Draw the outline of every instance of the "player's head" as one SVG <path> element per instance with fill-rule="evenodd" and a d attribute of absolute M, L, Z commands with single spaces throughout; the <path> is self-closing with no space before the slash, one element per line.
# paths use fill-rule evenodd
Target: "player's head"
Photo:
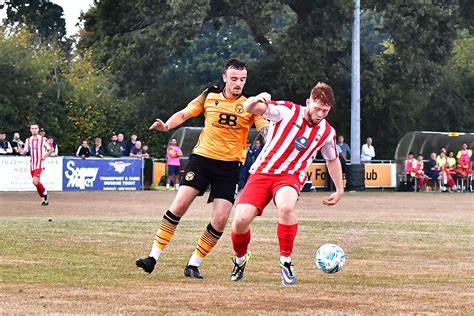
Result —
<path fill-rule="evenodd" d="M 320 123 L 329 113 L 330 109 L 335 105 L 335 100 L 333 90 L 328 84 L 324 83 L 318 83 L 311 91 L 310 96 L 306 103 L 307 105 L 307 109 L 305 115 L 306 118 L 311 124 L 316 125 Z"/>
<path fill-rule="evenodd" d="M 31 124 L 30 125 L 30 131 L 33 136 L 34 136 L 38 135 L 39 131 L 39 125 L 37 123 L 33 123 Z"/>
<path fill-rule="evenodd" d="M 229 59 L 226 64 L 225 69 L 223 75 L 223 80 L 225 84 L 225 90 L 224 92 L 227 97 L 238 97 L 241 95 L 245 85 L 247 77 L 247 67 L 245 63 L 236 59 Z"/>

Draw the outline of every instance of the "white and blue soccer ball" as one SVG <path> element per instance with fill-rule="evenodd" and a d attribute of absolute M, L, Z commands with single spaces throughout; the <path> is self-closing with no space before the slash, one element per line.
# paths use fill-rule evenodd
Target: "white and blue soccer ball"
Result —
<path fill-rule="evenodd" d="M 325 244 L 320 247 L 316 252 L 315 261 L 316 266 L 324 273 L 332 274 L 336 273 L 342 269 L 345 263 L 345 254 L 342 248 L 335 244 Z"/>

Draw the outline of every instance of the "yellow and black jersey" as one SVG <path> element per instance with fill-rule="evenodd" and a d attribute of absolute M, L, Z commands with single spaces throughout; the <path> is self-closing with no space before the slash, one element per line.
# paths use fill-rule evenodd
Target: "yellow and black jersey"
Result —
<path fill-rule="evenodd" d="M 244 94 L 235 99 L 228 99 L 224 96 L 222 88 L 214 86 L 208 88 L 200 95 L 189 103 L 185 110 L 190 117 L 194 117 L 204 112 L 205 120 L 204 127 L 199 137 L 198 142 L 194 148 L 193 153 L 213 159 L 224 161 L 245 161 L 245 146 L 249 131 L 254 122 L 258 131 L 267 126 L 269 122 L 259 115 L 254 115 L 244 111 L 243 104 L 247 98 Z"/>

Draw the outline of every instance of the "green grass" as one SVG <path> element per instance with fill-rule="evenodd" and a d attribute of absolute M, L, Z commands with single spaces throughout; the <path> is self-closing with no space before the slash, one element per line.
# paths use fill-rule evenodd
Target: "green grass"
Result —
<path fill-rule="evenodd" d="M 211 312 L 222 312 L 225 306 L 233 306 L 232 293 L 252 287 L 252 293 L 265 293 L 273 298 L 267 310 L 262 301 L 255 306 L 255 312 L 272 312 L 271 304 L 279 305 L 278 297 L 298 296 L 299 312 L 312 312 L 311 306 L 317 302 L 318 310 L 333 299 L 338 311 L 375 312 L 373 305 L 390 306 L 400 304 L 396 311 L 439 311 L 439 297 L 444 297 L 447 289 L 463 297 L 469 297 L 468 288 L 473 285 L 474 266 L 472 258 L 474 227 L 463 223 L 367 221 L 301 221 L 293 255 L 299 281 L 297 287 L 288 290 L 279 283 L 278 256 L 278 245 L 275 220 L 258 219 L 253 225 L 251 249 L 253 256 L 243 282 L 235 285 L 227 281 L 231 266 L 232 251 L 228 227 L 221 241 L 204 263 L 202 269 L 206 279 L 203 284 L 207 292 L 219 291 L 227 296 L 212 304 Z M 159 262 L 156 273 L 146 275 L 134 266 L 135 259 L 148 253 L 158 222 L 143 221 L 87 220 L 63 219 L 49 221 L 44 218 L 8 218 L 0 220 L 0 286 L 23 286 L 58 287 L 65 289 L 83 289 L 92 291 L 96 288 L 108 291 L 126 291 L 131 288 L 145 287 L 144 292 L 178 286 L 182 295 L 192 296 L 197 290 L 194 280 L 182 278 L 182 271 L 207 221 L 182 220 L 175 236 Z M 317 247 L 328 242 L 338 243 L 345 249 L 347 256 L 346 267 L 337 275 L 326 275 L 318 271 L 314 264 L 314 255 Z M 183 297 L 175 293 L 172 298 L 183 304 L 183 311 L 199 311 L 194 304 L 187 304 Z M 442 309 L 450 312 L 468 311 L 469 307 L 458 307 L 454 301 Z M 91 302 L 91 311 L 102 310 L 98 299 Z M 318 296 L 322 288 L 326 299 L 319 303 Z M 128 292 L 121 297 L 126 300 L 133 295 Z M 411 296 L 406 294 L 406 289 L 416 292 Z M 137 311 L 134 306 L 124 311 Z M 287 310 L 285 306 L 278 307 L 283 311 Z M 149 309 L 155 312 L 164 309 Z M 200 295 L 195 300 L 203 300 Z"/>

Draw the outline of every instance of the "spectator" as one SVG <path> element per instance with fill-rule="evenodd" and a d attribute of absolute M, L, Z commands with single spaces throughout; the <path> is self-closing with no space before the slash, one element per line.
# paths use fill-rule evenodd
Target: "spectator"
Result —
<path fill-rule="evenodd" d="M 102 158 L 103 158 L 105 154 L 102 145 L 102 140 L 100 137 L 96 137 L 94 140 L 94 146 L 92 146 L 90 147 L 90 151 L 91 157 Z"/>
<path fill-rule="evenodd" d="M 135 144 L 135 146 L 131 149 L 130 153 L 130 157 L 137 158 L 147 158 L 150 156 L 144 152 L 140 141 L 136 141 Z"/>
<path fill-rule="evenodd" d="M 450 174 L 454 177 L 456 174 L 456 159 L 454 156 L 454 152 L 452 151 L 450 151 L 447 158 L 447 168 Z"/>
<path fill-rule="evenodd" d="M 107 152 L 108 156 L 113 156 L 111 157 L 120 158 L 121 156 L 121 151 L 120 146 L 118 143 L 118 136 L 115 134 L 113 134 L 111 138 L 111 142 L 107 145 Z"/>
<path fill-rule="evenodd" d="M 344 138 L 342 135 L 338 137 L 338 143 L 337 143 L 340 147 L 342 151 L 341 154 L 346 163 L 348 159 L 348 157 L 350 154 L 351 149 L 347 143 L 344 143 Z"/>
<path fill-rule="evenodd" d="M 405 172 L 408 176 L 408 179 L 412 178 L 410 177 L 415 177 L 416 173 L 417 161 L 414 157 L 413 151 L 408 154 L 408 156 L 405 163 Z"/>
<path fill-rule="evenodd" d="M 253 153 L 253 159 L 252 163 L 255 162 L 261 151 L 262 150 L 260 141 L 258 140 L 256 140 L 254 144 Z"/>
<path fill-rule="evenodd" d="M 0 131 L 0 155 L 8 155 L 13 153 L 13 149 L 9 141 L 6 140 L 6 135 L 4 131 Z"/>
<path fill-rule="evenodd" d="M 427 163 L 427 167 L 425 171 L 425 174 L 430 178 L 436 181 L 440 181 L 443 179 L 440 173 L 441 168 L 439 166 L 436 159 L 437 156 L 435 152 L 431 153 L 430 158 Z M 446 190 L 442 182 L 441 184 L 441 190 L 444 191 Z"/>
<path fill-rule="evenodd" d="M 182 151 L 178 145 L 177 147 L 177 141 L 174 137 L 170 142 L 170 146 L 168 148 L 167 153 L 168 175 L 167 179 L 166 190 L 168 191 L 170 190 L 171 180 L 174 183 L 176 190 L 179 188 L 180 161 L 180 157 L 182 157 Z"/>
<path fill-rule="evenodd" d="M 437 163 L 440 169 L 440 173 L 443 179 L 443 183 L 444 185 L 448 184 L 449 188 L 454 191 L 456 190 L 456 186 L 454 181 L 453 178 L 449 172 L 448 168 L 448 164 L 447 160 L 446 151 L 441 151 L 439 155 L 437 157 Z"/>
<path fill-rule="evenodd" d="M 246 157 L 245 162 L 241 165 L 240 169 L 240 173 L 239 190 L 240 191 L 242 190 L 247 182 L 249 176 L 249 172 L 250 168 L 253 163 L 255 158 L 254 155 L 254 151 L 250 146 L 250 140 L 248 140 L 247 139 L 245 151 L 246 149 Z"/>
<path fill-rule="evenodd" d="M 17 132 L 15 132 L 11 144 L 13 151 L 13 155 L 21 155 L 21 152 L 24 147 L 24 143 L 20 138 L 20 134 Z"/>
<path fill-rule="evenodd" d="M 51 147 L 51 157 L 57 157 L 58 155 L 58 147 L 57 143 L 54 139 L 53 137 L 48 137 L 47 140 Z"/>
<path fill-rule="evenodd" d="M 470 162 L 472 155 L 472 150 L 468 148 L 467 143 L 463 143 L 460 151 L 458 151 L 457 156 L 457 174 L 462 177 L 466 177 L 470 175 L 472 171 Z"/>
<path fill-rule="evenodd" d="M 78 147 L 75 155 L 83 159 L 90 157 L 91 154 L 90 151 L 87 140 L 83 140 L 81 145 Z"/>
<path fill-rule="evenodd" d="M 46 134 L 46 132 L 44 128 L 41 128 L 39 132 L 39 135 L 43 137 L 47 137 L 45 136 Z"/>
<path fill-rule="evenodd" d="M 127 148 L 127 144 L 124 139 L 124 135 L 121 133 L 119 133 L 117 139 L 117 141 L 120 147 L 121 152 L 121 156 L 123 157 L 125 156 L 129 156 L 130 153 L 128 149 Z"/>
<path fill-rule="evenodd" d="M 365 143 L 362 147 L 361 154 L 360 160 L 361 158 L 361 163 L 367 163 L 371 161 L 375 156 L 375 150 L 373 145 L 372 147 L 372 138 L 368 137 L 367 140 L 366 145 Z"/>
<path fill-rule="evenodd" d="M 142 146 L 143 152 L 149 156 L 148 149 L 149 151 L 149 145 L 145 143 L 143 143 Z"/>
<path fill-rule="evenodd" d="M 419 180 L 419 182 L 418 186 L 419 186 L 418 190 L 421 191 L 422 191 L 428 181 L 428 177 L 425 175 L 424 168 L 423 155 L 421 154 L 419 154 L 416 160 L 415 175 Z"/>
<path fill-rule="evenodd" d="M 138 139 L 138 135 L 135 133 L 131 133 L 130 140 L 129 144 L 128 142 L 127 145 L 127 156 L 131 151 L 133 147 L 134 147 L 136 142 Z"/>

